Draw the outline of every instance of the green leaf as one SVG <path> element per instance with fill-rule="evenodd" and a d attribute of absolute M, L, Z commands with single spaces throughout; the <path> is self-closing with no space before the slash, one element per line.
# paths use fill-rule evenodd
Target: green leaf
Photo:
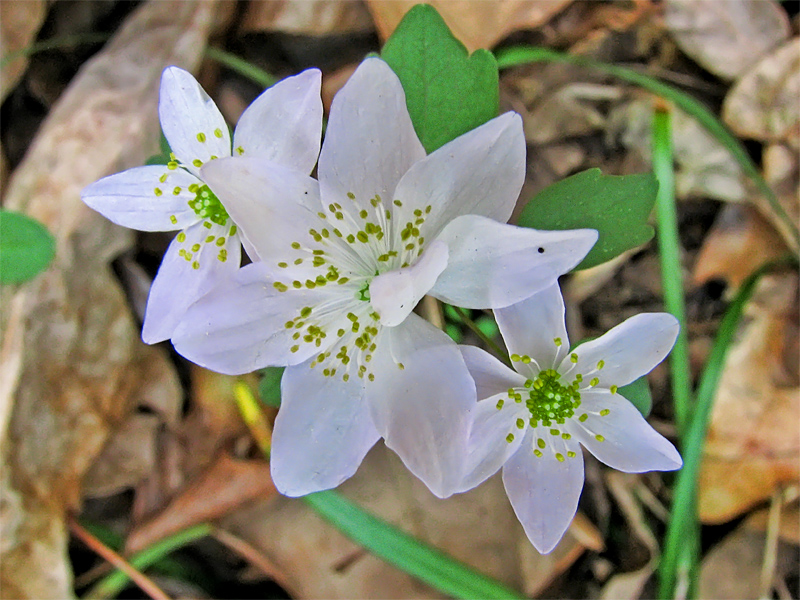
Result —
<path fill-rule="evenodd" d="M 381 55 L 398 76 L 403 86 L 410 115 L 416 131 L 426 151 L 430 153 L 448 142 L 497 116 L 499 105 L 498 67 L 494 56 L 487 50 L 477 50 L 470 56 L 462 43 L 456 39 L 436 10 L 430 5 L 416 5 L 407 13 L 385 45 Z"/>
<path fill-rule="evenodd" d="M 261 400 L 266 405 L 276 408 L 280 407 L 281 401 L 281 390 L 280 385 L 282 376 L 284 371 L 284 367 L 270 367 L 262 370 L 261 373 L 262 378 L 259 383 L 258 389 Z"/>
<path fill-rule="evenodd" d="M 55 240 L 46 228 L 39 222 L 23 214 L 6 210 L 0 209 L 0 283 L 4 284 L 24 282 L 32 278 L 47 268 L 55 255 Z"/>
<path fill-rule="evenodd" d="M 576 174 L 548 187 L 540 192 L 530 201 L 521 214 L 518 225 L 545 230 L 561 230 L 587 228 L 596 229 L 600 235 L 597 243 L 576 269 L 583 269 L 595 266 L 611 259 L 625 251 L 649 241 L 654 235 L 653 228 L 646 223 L 655 201 L 658 185 L 653 175 L 649 173 L 621 176 L 603 175 L 599 169 L 595 168 Z"/>
<path fill-rule="evenodd" d="M 652 397 L 648 381 L 646 376 L 642 376 L 631 383 L 618 389 L 618 393 L 631 402 L 639 411 L 645 418 L 650 414 L 652 407 Z"/>
<path fill-rule="evenodd" d="M 521 598 L 522 596 L 441 552 L 419 541 L 360 508 L 333 490 L 309 494 L 303 498 L 315 511 L 358 544 L 362 545 L 372 553 L 425 582 L 445 594 L 455 598 L 466 599 L 478 598 L 487 599 L 504 599 Z"/>

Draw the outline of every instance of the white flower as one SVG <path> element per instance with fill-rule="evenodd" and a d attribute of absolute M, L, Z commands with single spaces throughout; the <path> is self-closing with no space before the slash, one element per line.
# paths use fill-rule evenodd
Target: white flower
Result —
<path fill-rule="evenodd" d="M 322 108 L 320 96 L 321 74 L 316 68 L 286 79 L 268 89 L 242 114 L 235 131 L 232 144 L 228 127 L 215 104 L 189 73 L 177 67 L 168 67 L 162 74 L 159 107 L 160 125 L 173 153 L 172 161 L 165 165 L 137 167 L 102 179 L 82 190 L 82 198 L 86 204 L 117 224 L 143 231 L 180 231 L 169 247 L 150 290 L 142 334 L 145 343 L 155 343 L 170 338 L 186 308 L 220 281 L 229 277 L 239 268 L 241 253 L 239 228 L 200 173 L 201 167 L 210 160 L 235 155 L 258 156 L 309 174 L 316 163 L 321 138 Z"/>
<path fill-rule="evenodd" d="M 504 306 L 527 297 L 577 264 L 596 240 L 595 230 L 542 232 L 505 225 L 517 199 L 525 175 L 525 145 L 520 116 L 506 113 L 426 156 L 412 126 L 399 80 L 383 60 L 367 59 L 334 99 L 318 167 L 319 182 L 298 171 L 247 158 L 213 161 L 201 173 L 215 188 L 261 261 L 243 268 L 230 285 L 221 285 L 192 306 L 173 337 L 176 349 L 190 360 L 219 372 L 238 374 L 270 365 L 287 365 L 282 384 L 282 404 L 275 425 L 272 455 L 273 480 L 284 495 L 300 495 L 335 486 L 353 474 L 366 453 L 380 437 L 437 496 L 449 496 L 461 478 L 460 466 L 466 446 L 469 408 L 476 402 L 475 389 L 457 346 L 443 333 L 410 311 L 426 292 L 451 303 L 472 307 Z"/>
<path fill-rule="evenodd" d="M 562 537 L 575 514 L 584 479 L 581 444 L 605 464 L 625 472 L 679 469 L 683 461 L 672 444 L 655 431 L 630 402 L 619 394 L 618 389 L 652 370 L 669 352 L 680 328 L 676 319 L 667 313 L 639 314 L 627 320 L 599 338 L 582 344 L 570 353 L 564 318 L 564 304 L 557 283 L 521 302 L 494 312 L 511 357 L 516 373 L 479 348 L 462 345 L 462 353 L 476 384 L 479 399 L 470 436 L 466 474 L 459 491 L 470 490 L 502 467 L 504 485 L 512 505 L 532 544 L 542 553 L 550 552 Z"/>

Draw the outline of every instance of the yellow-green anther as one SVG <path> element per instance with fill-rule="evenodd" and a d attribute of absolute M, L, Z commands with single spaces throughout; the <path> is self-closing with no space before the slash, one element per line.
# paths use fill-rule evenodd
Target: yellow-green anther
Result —
<path fill-rule="evenodd" d="M 561 453 L 557 453 L 556 452 L 555 457 L 559 462 L 563 462 L 565 461 L 565 457 Z"/>
<path fill-rule="evenodd" d="M 512 433 L 510 433 L 506 436 L 506 440 L 508 443 L 512 443 L 514 440 L 514 434 Z"/>
<path fill-rule="evenodd" d="M 540 438 L 537 441 L 537 446 L 542 449 L 543 449 L 546 447 L 546 443 L 544 439 Z"/>
<path fill-rule="evenodd" d="M 601 442 L 605 441 L 605 437 L 600 434 L 596 434 L 595 437 L 595 439 L 599 442 Z"/>
<path fill-rule="evenodd" d="M 606 416 L 611 413 L 609 409 L 603 409 L 600 411 L 600 415 L 602 416 Z"/>
<path fill-rule="evenodd" d="M 616 394 L 618 390 L 618 386 L 614 385 L 611 385 L 609 389 L 610 389 L 611 394 Z"/>
<path fill-rule="evenodd" d="M 578 362 L 578 355 L 575 353 L 571 353 L 570 357 L 570 361 L 574 364 Z"/>
<path fill-rule="evenodd" d="M 203 143 L 206 141 L 206 137 L 205 133 L 201 132 L 196 135 L 198 142 Z"/>

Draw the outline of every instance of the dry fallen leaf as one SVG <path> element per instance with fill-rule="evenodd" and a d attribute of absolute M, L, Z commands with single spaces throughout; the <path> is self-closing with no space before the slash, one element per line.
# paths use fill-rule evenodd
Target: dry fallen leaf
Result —
<path fill-rule="evenodd" d="M 727 0 L 723 2 L 716 0 L 664 0 L 664 23 L 679 47 L 704 68 L 724 79 L 731 80 L 740 76 L 759 59 L 786 39 L 790 33 L 789 19 L 778 2 L 771 0 Z"/>
<path fill-rule="evenodd" d="M 272 31 L 300 35 L 322 35 L 345 34 L 371 31 L 373 27 L 371 16 L 363 3 L 350 0 L 305 0 L 301 2 L 294 0 L 274 0 L 267 2 L 251 2 L 247 4 L 240 28 L 243 33 L 258 31 Z"/>
<path fill-rule="evenodd" d="M 471 0 L 430 0 L 428 3 L 435 7 L 454 34 L 467 48 L 471 52 L 480 48 L 491 48 L 513 31 L 535 28 L 545 24 L 554 16 L 566 7 L 573 0 L 504 0 L 500 2 L 478 2 Z M 380 36 L 384 40 L 390 36 L 402 18 L 417 2 L 413 0 L 367 0 L 367 5 L 374 18 Z"/>
<path fill-rule="evenodd" d="M 37 33 L 43 22 L 46 14 L 47 6 L 44 0 L 4 0 L 0 5 L 0 57 L 4 58 L 11 53 L 24 49 L 34 41 Z M 4 66 L 0 75 L 0 102 L 2 102 L 17 83 L 27 67 L 28 57 L 20 56 Z"/>
<path fill-rule="evenodd" d="M 81 188 L 112 171 L 140 164 L 158 141 L 156 102 L 161 69 L 171 63 L 190 68 L 196 65 L 204 44 L 213 4 L 208 2 L 148 3 L 138 8 L 105 48 L 86 64 L 48 116 L 21 165 L 10 179 L 4 207 L 22 211 L 42 221 L 56 237 L 56 258 L 48 270 L 26 285 L 2 289 L 4 337 L 0 349 L 0 432 L 2 442 L 5 509 L 0 515 L 3 543 L 0 582 L 7 597 L 63 598 L 71 596 L 71 576 L 66 559 L 67 535 L 63 520 L 65 512 L 79 507 L 81 479 L 110 434 L 135 404 L 144 404 L 148 393 L 141 380 L 153 365 L 166 360 L 162 352 L 143 346 L 124 297 L 107 263 L 131 244 L 133 234 L 114 225 L 84 206 L 79 197 Z M 175 385 L 173 376 L 150 382 L 151 390 Z"/>
<path fill-rule="evenodd" d="M 722 111 L 723 120 L 735 133 L 742 137 L 771 142 L 789 141 L 797 149 L 800 145 L 800 110 L 798 110 L 798 98 L 800 98 L 800 38 L 796 37 L 782 45 L 762 59 L 751 69 L 741 77 L 725 98 Z"/>
<path fill-rule="evenodd" d="M 793 272 L 763 278 L 754 297 L 746 308 L 745 319 L 735 342 L 729 350 L 715 400 L 699 478 L 698 505 L 701 521 L 708 523 L 719 523 L 728 521 L 771 496 L 777 486 L 787 482 L 796 482 L 800 476 L 800 465 L 797 458 L 800 451 L 800 378 L 798 374 L 798 276 Z"/>
<path fill-rule="evenodd" d="M 791 223 L 797 225 L 800 221 L 800 149 L 781 144 L 771 144 L 765 149 L 763 154 L 764 176 L 767 182 L 775 193 L 779 203 L 788 216 Z M 767 216 L 782 235 L 791 248 L 798 252 L 797 241 L 787 223 L 779 217 L 763 196 L 759 195 L 754 198 L 754 204 Z"/>

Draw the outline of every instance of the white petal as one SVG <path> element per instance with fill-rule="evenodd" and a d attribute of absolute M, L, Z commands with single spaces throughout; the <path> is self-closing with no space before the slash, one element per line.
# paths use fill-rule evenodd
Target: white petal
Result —
<path fill-rule="evenodd" d="M 292 339 L 293 330 L 285 327 L 286 322 L 297 317 L 302 307 L 316 305 L 327 297 L 325 291 L 304 289 L 279 292 L 274 288 L 272 275 L 263 263 L 253 263 L 238 271 L 228 283 L 218 286 L 191 306 L 174 333 L 172 341 L 177 351 L 190 360 L 204 367 L 224 374 L 243 374 L 268 366 L 281 366 L 301 363 L 322 350 L 311 344 L 299 344 L 299 350 L 293 353 L 289 350 L 295 343 Z"/>
<path fill-rule="evenodd" d="M 369 200 L 377 194 L 387 203 L 393 198 L 397 183 L 410 166 L 425 156 L 425 152 L 414 131 L 406 106 L 404 93 L 398 78 L 386 63 L 376 58 L 369 58 L 362 63 L 335 97 L 332 103 L 325 139 L 319 159 L 318 173 L 322 195 L 326 202 L 346 203 L 348 193 L 355 194 L 355 203 L 370 209 Z"/>
<path fill-rule="evenodd" d="M 581 373 L 585 383 L 595 377 L 599 380 L 598 386 L 607 388 L 613 385 L 621 387 L 649 372 L 667 356 L 674 343 L 679 331 L 678 319 L 667 313 L 644 313 L 631 317 L 599 338 L 580 345 L 574 352 L 578 357 L 577 363 L 572 365 L 569 358 L 562 362 L 559 372 Z M 599 361 L 603 361 L 602 369 L 597 369 Z"/>
<path fill-rule="evenodd" d="M 503 469 L 503 480 L 510 502 L 530 541 L 540 553 L 546 554 L 553 550 L 569 526 L 576 512 L 584 480 L 583 458 L 578 444 L 563 443 L 577 455 L 560 462 L 556 459 L 554 452 L 543 452 L 541 457 L 534 457 L 531 446 L 532 435 L 528 435 L 517 452 L 507 461 Z"/>
<path fill-rule="evenodd" d="M 501 362 L 486 351 L 474 346 L 460 345 L 459 347 L 468 369 L 475 382 L 477 395 L 479 400 L 507 391 L 509 388 L 522 387 L 526 381 L 525 377 L 507 367 Z"/>
<path fill-rule="evenodd" d="M 475 387 L 457 347 L 447 335 L 412 313 L 400 326 L 382 329 L 371 366 L 376 380 L 367 383 L 367 397 L 373 416 L 373 421 L 389 447 L 397 453 L 411 472 L 421 479 L 436 496 L 446 497 L 455 492 L 461 480 L 470 420 L 467 412 L 476 403 Z"/>
<path fill-rule="evenodd" d="M 116 224 L 142 231 L 169 231 L 182 229 L 200 220 L 187 202 L 195 198 L 195 194 L 188 192 L 187 187 L 194 183 L 203 183 L 193 175 L 182 169 L 169 170 L 164 164 L 130 169 L 101 179 L 83 189 L 80 196 L 86 204 Z M 175 188 L 180 188 L 178 195 L 174 194 Z"/>
<path fill-rule="evenodd" d="M 593 230 L 541 231 L 504 224 L 481 216 L 468 215 L 456 218 L 447 225 L 437 239 L 446 242 L 450 253 L 447 267 L 429 293 L 446 302 L 468 308 L 502 308 L 525 299 L 556 282 L 558 277 L 576 266 L 583 258 L 597 239 L 597 232 Z"/>
<path fill-rule="evenodd" d="M 340 378 L 323 376 L 319 366 L 312 369 L 307 362 L 285 369 L 281 385 L 281 405 L 275 422 L 271 453 L 271 474 L 277 489 L 284 495 L 295 497 L 322 490 L 334 488 L 354 474 L 367 452 L 380 437 L 372 421 L 365 401 L 363 381 L 355 376 L 346 383 Z"/>
<path fill-rule="evenodd" d="M 530 356 L 541 370 L 557 368 L 562 360 L 568 353 L 569 345 L 565 322 L 565 308 L 559 285 L 555 283 L 521 302 L 494 311 L 495 317 L 509 353 Z"/>
<path fill-rule="evenodd" d="M 254 249 L 259 259 L 273 266 L 280 261 L 290 261 L 304 254 L 295 252 L 291 246 L 294 241 L 304 245 L 312 240 L 308 229 L 321 227 L 317 213 L 321 207 L 317 181 L 299 171 L 281 166 L 259 158 L 235 157 L 211 162 L 203 168 L 202 174 L 240 228 L 242 236 L 247 240 L 248 248 Z"/>
<path fill-rule="evenodd" d="M 431 239 L 452 219 L 461 215 L 473 214 L 480 215 L 505 223 L 511 214 L 519 195 L 525 176 L 525 143 L 521 119 L 516 113 L 506 113 L 453 140 L 414 165 L 402 178 L 392 199 L 399 199 L 403 204 L 403 211 L 409 211 L 429 205 L 433 208 L 420 229 L 424 237 Z M 403 222 L 414 219 L 410 214 L 405 218 L 397 214 Z"/>
<path fill-rule="evenodd" d="M 497 472 L 518 449 L 525 438 L 524 432 L 515 427 L 518 417 L 524 420 L 528 412 L 524 404 L 517 404 L 510 400 L 505 392 L 478 402 L 470 413 L 473 420 L 469 438 L 464 478 L 458 491 L 466 491 L 475 487 Z M 497 409 L 499 400 L 503 400 L 502 408 Z M 510 434 L 514 435 L 510 443 L 506 437 Z"/>
<path fill-rule="evenodd" d="M 633 404 L 619 394 L 612 394 L 607 391 L 599 390 L 582 393 L 582 404 L 579 410 L 583 410 L 588 416 L 584 422 L 571 418 L 569 430 L 587 449 L 601 461 L 611 467 L 624 472 L 632 473 L 675 470 L 682 466 L 682 460 L 678 452 L 672 444 L 650 426 Z M 602 409 L 609 410 L 606 415 L 599 414 Z M 597 435 L 602 436 L 602 441 L 598 440 Z"/>
<path fill-rule="evenodd" d="M 241 247 L 237 236 L 226 237 L 225 246 L 218 246 L 215 242 L 219 237 L 227 234 L 230 228 L 213 224 L 209 229 L 202 221 L 187 229 L 176 237 L 169 246 L 149 293 L 142 333 L 143 340 L 150 344 L 169 339 L 192 304 L 215 286 L 229 280 L 240 266 Z M 206 242 L 213 235 L 214 240 Z"/>
<path fill-rule="evenodd" d="M 172 66 L 165 69 L 162 74 L 159 107 L 159 117 L 162 129 L 172 151 L 180 162 L 193 172 L 199 175 L 199 167 L 193 162 L 197 160 L 206 163 L 213 157 L 225 157 L 231 155 L 231 144 L 229 130 L 222 115 L 213 101 L 197 82 L 191 74 L 180 68 Z"/>
<path fill-rule="evenodd" d="M 447 265 L 448 255 L 447 246 L 440 242 L 434 242 L 429 245 L 416 263 L 408 267 L 386 272 L 374 278 L 370 284 L 369 290 L 371 298 L 370 303 L 379 315 L 381 324 L 391 327 L 401 324 L 419 301 L 433 286 L 437 278 Z"/>
<path fill-rule="evenodd" d="M 317 69 L 309 69 L 297 75 L 280 81 L 261 94 L 241 115 L 234 133 L 234 147 L 237 155 L 241 147 L 245 156 L 259 156 L 284 166 L 296 169 L 306 174 L 310 173 L 316 163 L 320 148 L 323 108 L 320 94 L 321 72 Z"/>

